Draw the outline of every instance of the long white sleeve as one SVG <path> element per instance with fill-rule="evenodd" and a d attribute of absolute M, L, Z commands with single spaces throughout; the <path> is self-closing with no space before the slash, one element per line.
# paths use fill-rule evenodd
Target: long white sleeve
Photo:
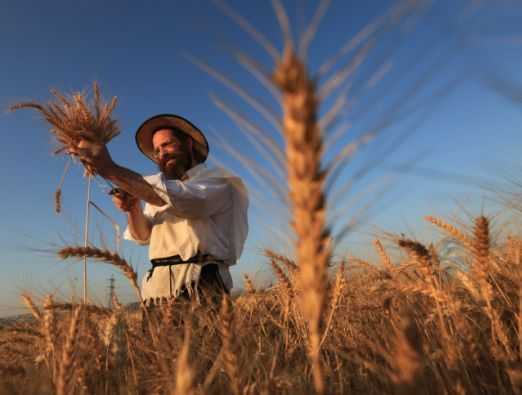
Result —
<path fill-rule="evenodd" d="M 178 216 L 184 218 L 198 219 L 205 218 L 218 214 L 225 211 L 230 208 L 232 201 L 231 196 L 232 192 L 231 187 L 225 178 L 196 178 L 185 181 L 173 180 L 162 180 L 157 186 L 162 192 L 162 198 L 166 199 L 172 207 L 172 211 Z"/>

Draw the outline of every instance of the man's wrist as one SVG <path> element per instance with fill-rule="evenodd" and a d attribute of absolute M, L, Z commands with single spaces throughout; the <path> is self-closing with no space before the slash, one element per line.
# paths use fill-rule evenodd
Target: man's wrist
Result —
<path fill-rule="evenodd" d="M 116 163 L 111 160 L 111 161 L 106 164 L 102 167 L 97 169 L 100 176 L 110 180 L 110 178 L 114 176 L 116 174 L 118 166 Z"/>

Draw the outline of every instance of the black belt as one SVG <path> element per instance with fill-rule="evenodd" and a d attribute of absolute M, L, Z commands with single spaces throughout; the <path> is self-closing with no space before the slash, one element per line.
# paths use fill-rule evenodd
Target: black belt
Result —
<path fill-rule="evenodd" d="M 184 260 L 178 255 L 172 256 L 170 257 L 151 259 L 152 268 L 148 270 L 147 281 L 151 278 L 156 267 L 167 266 L 169 267 L 169 280 L 170 296 L 172 296 L 172 279 L 171 266 L 175 265 L 191 263 L 200 263 L 209 262 L 224 263 L 224 260 L 218 259 L 211 255 L 207 254 L 198 253 L 189 259 Z"/>

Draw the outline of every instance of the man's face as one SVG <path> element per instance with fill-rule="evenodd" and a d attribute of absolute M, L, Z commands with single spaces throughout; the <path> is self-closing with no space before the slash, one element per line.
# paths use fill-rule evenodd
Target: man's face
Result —
<path fill-rule="evenodd" d="M 191 157 L 188 145 L 186 139 L 180 139 L 171 129 L 160 129 L 154 133 L 152 140 L 154 151 L 154 155 L 160 171 L 169 179 L 181 179 L 185 173 L 190 168 L 191 162 Z"/>

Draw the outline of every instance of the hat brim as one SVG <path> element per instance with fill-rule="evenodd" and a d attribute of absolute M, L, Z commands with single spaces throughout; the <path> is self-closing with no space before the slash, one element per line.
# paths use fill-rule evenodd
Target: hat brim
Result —
<path fill-rule="evenodd" d="M 137 131 L 135 137 L 137 145 L 141 152 L 150 159 L 155 162 L 153 145 L 152 140 L 153 134 L 160 129 L 171 129 L 178 133 L 182 133 L 191 137 L 194 141 L 193 148 L 197 152 L 196 159 L 198 163 L 203 163 L 208 156 L 209 149 L 208 142 L 203 132 L 188 120 L 180 116 L 173 114 L 161 114 L 152 117 L 143 122 Z"/>

